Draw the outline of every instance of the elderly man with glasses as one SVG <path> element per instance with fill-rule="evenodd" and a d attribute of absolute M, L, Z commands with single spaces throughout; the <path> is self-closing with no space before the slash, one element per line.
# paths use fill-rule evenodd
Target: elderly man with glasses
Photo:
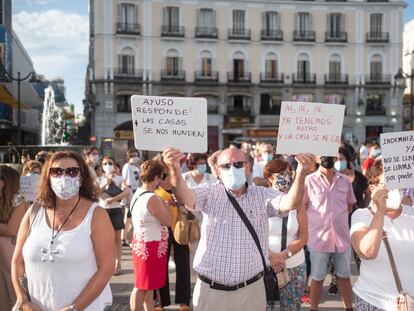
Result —
<path fill-rule="evenodd" d="M 310 154 L 298 154 L 296 158 L 299 164 L 296 178 L 291 189 L 285 196 L 268 188 L 247 185 L 246 178 L 251 168 L 245 153 L 238 149 L 233 148 L 224 150 L 218 157 L 217 162 L 218 173 L 222 183 L 201 185 L 189 190 L 180 173 L 180 159 L 184 156 L 178 149 L 170 148 L 163 151 L 163 160 L 169 168 L 173 190 L 177 197 L 191 210 L 202 211 L 203 219 L 200 242 L 194 260 L 194 268 L 198 275 L 193 297 L 194 310 L 199 311 L 236 310 L 266 310 L 266 301 L 264 284 L 261 280 L 263 276 L 263 265 L 260 253 L 252 237 L 229 198 L 234 198 L 248 218 L 258 236 L 264 256 L 268 258 L 268 218 L 296 208 L 302 201 L 305 175 L 315 167 L 315 157 Z"/>

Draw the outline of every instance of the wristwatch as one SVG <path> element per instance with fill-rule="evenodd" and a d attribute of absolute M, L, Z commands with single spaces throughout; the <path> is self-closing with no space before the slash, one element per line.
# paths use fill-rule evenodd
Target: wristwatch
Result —
<path fill-rule="evenodd" d="M 286 249 L 288 258 L 290 258 L 294 255 L 293 254 L 287 247 Z"/>
<path fill-rule="evenodd" d="M 77 309 L 76 309 L 74 304 L 73 304 L 69 306 L 68 305 L 68 310 L 71 311 L 77 311 Z"/>

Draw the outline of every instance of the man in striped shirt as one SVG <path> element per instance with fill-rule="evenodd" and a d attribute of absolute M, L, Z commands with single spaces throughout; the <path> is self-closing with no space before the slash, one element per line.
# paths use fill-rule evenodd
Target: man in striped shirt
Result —
<path fill-rule="evenodd" d="M 169 168 L 173 190 L 178 198 L 191 210 L 202 211 L 203 219 L 200 242 L 194 260 L 194 268 L 198 275 L 193 297 L 194 310 L 201 311 L 235 310 L 258 311 L 266 309 L 266 302 L 264 284 L 262 278 L 264 269 L 259 251 L 251 235 L 233 206 L 227 196 L 226 190 L 236 199 L 257 233 L 265 258 L 268 259 L 268 218 L 295 208 L 301 203 L 304 189 L 304 181 L 306 174 L 315 167 L 315 157 L 310 154 L 300 154 L 295 157 L 299 163 L 295 180 L 289 193 L 283 196 L 267 187 L 248 186 L 246 179 L 251 169 L 249 161 L 241 150 L 232 148 L 224 150 L 217 159 L 218 173 L 222 183 L 202 185 L 189 189 L 181 176 L 180 169 L 180 159 L 184 156 L 178 149 L 170 148 L 163 151 L 163 160 Z"/>

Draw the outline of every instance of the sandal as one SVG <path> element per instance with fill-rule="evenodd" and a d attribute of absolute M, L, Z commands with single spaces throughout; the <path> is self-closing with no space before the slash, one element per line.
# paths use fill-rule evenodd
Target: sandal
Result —
<path fill-rule="evenodd" d="M 181 311 L 189 311 L 190 309 L 190 307 L 186 305 L 181 305 L 179 309 Z"/>

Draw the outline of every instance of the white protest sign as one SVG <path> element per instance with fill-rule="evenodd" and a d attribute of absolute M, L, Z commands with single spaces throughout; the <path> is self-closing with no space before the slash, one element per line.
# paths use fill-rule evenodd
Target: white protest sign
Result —
<path fill-rule="evenodd" d="M 384 180 L 386 185 L 389 190 L 395 189 L 414 188 L 414 131 L 408 131 L 404 132 L 397 132 L 380 134 L 381 148 L 383 160 L 384 176 Z"/>
<path fill-rule="evenodd" d="M 39 179 L 39 175 L 35 175 L 31 176 L 21 176 L 20 179 L 20 193 L 22 193 L 24 197 L 27 202 L 33 202 L 36 196 L 37 188 Z"/>
<path fill-rule="evenodd" d="M 161 151 L 168 147 L 174 147 L 179 149 L 184 152 L 190 152 L 203 153 L 207 151 L 207 102 L 205 98 L 189 98 L 171 97 L 141 96 L 135 95 L 131 97 L 132 113 L 132 117 L 134 132 L 135 147 L 140 150 Z"/>
<path fill-rule="evenodd" d="M 321 156 L 337 156 L 340 143 L 345 109 L 344 105 L 327 104 L 323 103 L 297 102 L 282 102 L 278 133 L 276 153 L 292 155 L 305 152 Z"/>

